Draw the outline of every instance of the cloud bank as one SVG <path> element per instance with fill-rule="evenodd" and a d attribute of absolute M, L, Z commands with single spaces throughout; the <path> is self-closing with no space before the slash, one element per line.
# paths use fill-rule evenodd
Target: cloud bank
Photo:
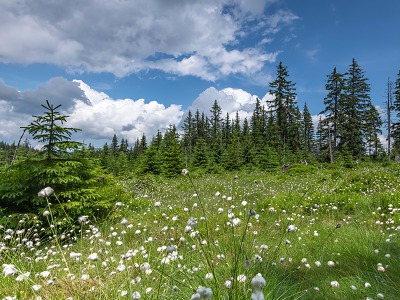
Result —
<path fill-rule="evenodd" d="M 197 1 L 175 0 L 171 1 L 159 0 L 139 0 L 135 1 L 117 0 L 88 0 L 84 1 L 70 0 L 51 1 L 41 0 L 22 0 L 18 1 L 6 0 L 0 2 L 0 18 L 2 22 L 0 56 L 0 62 L 29 64 L 36 63 L 46 63 L 65 67 L 72 72 L 109 72 L 121 78 L 133 73 L 149 70 L 159 70 L 179 76 L 191 75 L 206 80 L 214 81 L 222 77 L 234 74 L 251 75 L 261 71 L 266 63 L 275 62 L 278 51 L 268 51 L 265 47 L 265 41 L 271 41 L 280 29 L 291 25 L 299 18 L 289 11 L 279 10 L 274 13 L 267 14 L 268 9 L 275 0 L 211 0 Z M 238 45 L 256 30 L 263 32 L 261 40 L 244 47 Z"/>
<path fill-rule="evenodd" d="M 17 142 L 23 130 L 19 127 L 28 125 L 33 119 L 32 115 L 42 115 L 44 110 L 41 106 L 47 98 L 54 105 L 61 104 L 60 110 L 62 114 L 69 115 L 67 127 L 74 127 L 83 130 L 73 134 L 73 139 L 93 144 L 97 147 L 101 147 L 105 142 L 110 142 L 115 133 L 119 139 L 127 139 L 131 145 L 144 134 L 150 140 L 159 130 L 163 132 L 172 124 L 179 128 L 183 119 L 187 114 L 180 105 L 171 105 L 167 107 L 155 101 L 147 102 L 143 99 L 113 99 L 105 93 L 97 91 L 80 80 L 69 81 L 61 77 L 50 78 L 47 83 L 34 90 L 20 91 L 0 81 L 0 139 L 9 143 Z M 208 115 L 215 100 L 220 104 L 224 118 L 228 112 L 232 119 L 237 111 L 242 121 L 246 118 L 250 119 L 256 102 L 257 96 L 240 89 L 227 88 L 220 90 L 210 87 L 198 95 L 189 108 L 194 112 L 198 110 Z M 272 96 L 268 94 L 261 99 L 264 105 L 267 98 Z"/>

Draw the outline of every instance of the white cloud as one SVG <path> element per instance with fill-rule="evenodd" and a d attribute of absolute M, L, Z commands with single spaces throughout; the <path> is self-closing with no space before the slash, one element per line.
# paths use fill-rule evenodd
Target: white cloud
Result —
<path fill-rule="evenodd" d="M 279 10 L 274 14 L 272 15 L 267 18 L 267 22 L 269 26 L 268 33 L 270 33 L 275 34 L 281 30 L 282 25 L 286 25 L 287 26 L 291 24 L 295 21 L 299 19 L 299 17 L 292 13 L 284 10 Z"/>
<path fill-rule="evenodd" d="M 276 0 L 220 0 L 186 1 L 142 0 L 134 1 L 112 0 L 62 1 L 30 0 L 11 1 L 0 1 L 0 18 L 2 22 L 0 56 L 0 63 L 48 63 L 63 66 L 72 71 L 110 72 L 120 77 L 143 70 L 156 69 L 179 75 L 192 75 L 207 80 L 215 80 L 225 75 L 236 74 L 250 75 L 261 70 L 266 63 L 275 61 L 277 52 L 265 50 L 265 41 L 271 40 L 273 35 L 283 27 L 288 26 L 298 19 L 293 13 L 281 10 L 269 16 L 265 14 L 265 8 Z M 258 29 L 268 33 L 268 37 L 261 37 L 262 41 L 255 43 L 264 47 L 239 47 L 242 38 L 254 30 L 255 26 L 249 26 L 249 22 L 256 24 Z M 156 56 L 164 53 L 163 57 Z"/>
<path fill-rule="evenodd" d="M 188 109 L 194 114 L 198 109 L 200 113 L 204 112 L 206 116 L 211 116 L 210 110 L 213 105 L 215 100 L 217 100 L 218 104 L 221 108 L 222 114 L 221 118 L 225 118 L 227 113 L 229 113 L 230 118 L 234 119 L 237 111 L 242 122 L 246 117 L 249 122 L 255 107 L 256 99 L 259 97 L 251 94 L 241 89 L 227 88 L 220 90 L 218 90 L 212 86 L 201 93 L 194 101 Z M 261 100 L 261 105 L 267 106 L 266 101 L 271 99 L 273 96 L 267 93 Z M 181 122 L 187 117 L 187 112 L 185 112 Z"/>
<path fill-rule="evenodd" d="M 69 116 L 69 126 L 82 129 L 82 138 L 93 140 L 103 140 L 110 141 L 115 133 L 119 139 L 125 138 L 132 144 L 137 138 L 141 138 L 144 133 L 149 139 L 156 134 L 158 130 L 164 131 L 170 124 L 177 125 L 183 113 L 179 105 L 173 105 L 166 107 L 162 104 L 153 101 L 146 103 L 144 99 L 133 100 L 128 98 L 115 100 L 110 98 L 107 94 L 98 92 L 90 87 L 82 81 L 76 81 L 92 104 L 86 103 L 78 100 Z"/>
<path fill-rule="evenodd" d="M 83 130 L 73 134 L 73 139 L 101 146 L 105 142 L 110 141 L 115 133 L 119 139 L 126 138 L 131 144 L 144 134 L 150 139 L 159 130 L 163 131 L 171 124 L 177 125 L 183 113 L 179 105 L 172 105 L 168 107 L 154 101 L 146 103 L 144 99 L 133 100 L 129 99 L 111 99 L 107 94 L 94 90 L 82 81 L 68 81 L 63 78 L 56 77 L 49 80 L 47 84 L 40 86 L 36 90 L 18 91 L 0 81 L 0 140 L 10 143 L 17 142 L 23 131 L 20 127 L 27 126 L 33 119 L 32 115 L 42 115 L 44 110 L 40 105 L 44 103 L 45 99 L 49 99 L 51 104 L 56 105 L 61 104 L 60 112 L 69 116 L 67 127 L 74 127 Z"/>

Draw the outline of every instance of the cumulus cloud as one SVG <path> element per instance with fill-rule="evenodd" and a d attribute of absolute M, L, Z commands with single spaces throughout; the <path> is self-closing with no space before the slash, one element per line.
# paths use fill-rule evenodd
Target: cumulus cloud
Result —
<path fill-rule="evenodd" d="M 34 102 L 33 99 L 49 99 L 52 104 L 56 105 L 61 104 L 60 112 L 68 115 L 68 127 L 74 127 L 83 130 L 73 135 L 73 139 L 100 146 L 111 140 L 115 133 L 119 139 L 124 138 L 131 144 L 144 134 L 149 140 L 159 131 L 164 132 L 171 124 L 176 125 L 179 129 L 187 113 L 183 111 L 180 105 L 173 104 L 167 107 L 155 101 L 147 102 L 143 99 L 113 99 L 105 93 L 97 91 L 80 80 L 69 81 L 63 78 L 51 78 L 45 85 L 39 87 L 35 90 L 19 91 L 0 81 L 0 140 L 8 142 L 17 141 L 22 132 L 20 127 L 28 125 L 32 119 L 32 115 L 41 115 L 44 109 L 39 105 L 44 103 L 44 100 Z M 221 90 L 211 87 L 199 94 L 189 108 L 193 113 L 198 110 L 210 116 L 210 109 L 216 99 L 222 110 L 223 118 L 229 113 L 230 117 L 234 118 L 237 111 L 242 122 L 246 118 L 250 119 L 258 97 L 240 89 L 227 88 Z M 271 99 L 272 95 L 266 94 L 261 100 L 262 105 L 266 105 L 266 101 Z M 54 90 L 63 91 L 57 94 Z"/>
<path fill-rule="evenodd" d="M 39 113 L 43 110 L 40 104 L 44 104 L 47 99 L 51 103 L 56 105 L 61 104 L 64 110 L 70 109 L 74 104 L 77 99 L 88 103 L 88 100 L 80 88 L 77 83 L 69 81 L 61 77 L 53 77 L 45 84 L 40 86 L 35 90 L 19 91 L 12 87 L 7 86 L 4 82 L 0 80 L 0 100 L 4 100 L 9 105 L 9 109 L 18 114 L 35 114 Z"/>
<path fill-rule="evenodd" d="M 258 97 L 257 95 L 253 95 L 241 89 L 227 88 L 220 90 L 218 90 L 212 86 L 201 93 L 194 101 L 188 109 L 194 114 L 198 109 L 200 113 L 204 112 L 206 116 L 211 116 L 210 110 L 213 105 L 215 100 L 217 100 L 218 104 L 221 108 L 222 114 L 221 118 L 225 118 L 227 112 L 232 120 L 236 115 L 237 111 L 242 122 L 246 117 L 249 121 L 254 110 L 256 101 Z M 262 105 L 267 106 L 266 101 L 272 99 L 273 95 L 267 93 L 264 97 L 260 99 Z M 188 112 L 186 111 L 182 119 L 181 125 Z"/>
<path fill-rule="evenodd" d="M 72 72 L 109 72 L 121 77 L 144 70 L 155 69 L 182 76 L 191 75 L 207 80 L 215 80 L 223 76 L 234 74 L 250 75 L 260 71 L 266 63 L 274 62 L 278 52 L 266 50 L 262 45 L 283 27 L 291 24 L 299 18 L 289 11 L 282 10 L 266 16 L 266 8 L 276 0 L 215 0 L 193 1 L 176 0 L 172 1 L 152 0 L 127 1 L 121 0 L 91 0 L 83 1 L 69 0 L 53 1 L 37 0 L 33 1 L 25 0 L 15 1 L 8 0 L 0 2 L 0 18 L 2 22 L 0 56 L 0 63 L 49 63 L 65 67 Z M 255 47 L 237 47 L 240 43 L 251 31 L 257 29 L 266 33 Z"/>
<path fill-rule="evenodd" d="M 90 103 L 80 101 L 75 103 L 73 110 L 70 114 L 69 125 L 78 128 L 82 128 L 82 139 L 91 140 L 101 140 L 110 141 L 115 133 L 119 139 L 124 138 L 133 143 L 137 138 L 141 138 L 143 134 L 150 138 L 155 135 L 158 129 L 162 132 L 170 125 L 177 125 L 183 113 L 180 105 L 172 105 L 167 107 L 155 101 L 146 103 L 144 99 L 133 100 L 128 98 L 124 99 L 112 99 L 107 94 L 96 91 L 83 82 L 77 80 L 78 85 L 84 92 Z"/>
<path fill-rule="evenodd" d="M 154 101 L 146 103 L 144 99 L 112 99 L 107 94 L 94 90 L 82 81 L 67 81 L 66 79 L 57 77 L 49 80 L 47 84 L 39 87 L 35 90 L 19 91 L 0 81 L 0 140 L 10 142 L 17 141 L 22 133 L 21 126 L 27 126 L 33 119 L 32 115 L 42 115 L 44 110 L 41 106 L 46 100 L 55 105 L 61 104 L 60 112 L 68 115 L 68 127 L 74 127 L 83 130 L 73 135 L 73 139 L 92 143 L 100 147 L 103 142 L 111 140 L 115 133 L 119 139 L 126 138 L 132 143 L 144 134 L 150 138 L 159 130 L 163 131 L 171 124 L 177 125 L 183 113 L 179 105 L 172 105 L 168 107 Z"/>
<path fill-rule="evenodd" d="M 61 104 L 64 111 L 68 111 L 72 109 L 77 101 L 85 103 L 90 103 L 77 83 L 68 81 L 64 78 L 56 77 L 51 79 L 45 84 L 40 86 L 35 90 L 20 91 L 13 87 L 7 85 L 0 79 L 0 139 L 8 142 L 17 141 L 22 132 L 20 127 L 28 125 L 32 119 L 32 115 L 41 115 L 44 109 L 41 106 L 46 100 L 55 105 Z"/>

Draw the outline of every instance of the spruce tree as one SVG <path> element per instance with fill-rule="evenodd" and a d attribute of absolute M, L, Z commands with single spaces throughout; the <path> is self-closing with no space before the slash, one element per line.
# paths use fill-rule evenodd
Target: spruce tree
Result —
<path fill-rule="evenodd" d="M 222 152 L 223 148 L 222 141 L 222 110 L 218 103 L 216 99 L 210 111 L 211 115 L 210 120 L 210 143 L 214 162 L 218 163 L 220 159 Z"/>
<path fill-rule="evenodd" d="M 256 102 L 251 119 L 251 133 L 253 137 L 253 142 L 257 150 L 263 149 L 266 144 L 266 122 L 265 109 L 262 107 L 260 99 L 256 98 Z"/>
<path fill-rule="evenodd" d="M 269 94 L 274 95 L 274 99 L 267 102 L 270 110 L 274 113 L 280 135 L 282 148 L 285 151 L 288 146 L 293 146 L 292 139 L 296 138 L 297 132 L 292 131 L 296 126 L 296 116 L 296 99 L 295 84 L 288 79 L 289 75 L 286 67 L 284 67 L 281 61 L 277 67 L 277 78 L 269 84 L 270 88 Z M 296 150 L 295 148 L 290 150 Z"/>
<path fill-rule="evenodd" d="M 400 151 L 400 72 L 399 70 L 397 77 L 397 78 L 394 84 L 394 94 L 393 109 L 396 115 L 397 119 L 397 120 L 393 122 L 392 127 L 393 144 L 393 148 L 397 155 L 399 155 Z"/>
<path fill-rule="evenodd" d="M 22 128 L 32 135 L 34 140 L 36 140 L 40 143 L 43 144 L 42 149 L 46 156 L 46 160 L 50 160 L 54 157 L 59 157 L 65 154 L 67 154 L 69 149 L 76 149 L 83 144 L 82 143 L 71 141 L 71 136 L 73 132 L 81 131 L 80 129 L 63 126 L 69 116 L 63 115 L 57 110 L 62 105 L 55 106 L 46 100 L 46 105 L 41 105 L 45 110 L 44 115 L 40 116 L 32 116 L 36 119 L 27 126 Z"/>
<path fill-rule="evenodd" d="M 345 94 L 342 108 L 343 110 L 343 117 L 340 121 L 343 127 L 340 131 L 340 144 L 343 150 L 343 145 L 346 144 L 353 158 L 361 158 L 365 153 L 365 144 L 367 128 L 368 126 L 366 112 L 371 105 L 371 101 L 369 93 L 370 91 L 370 86 L 367 82 L 368 79 L 364 77 L 364 72 L 357 63 L 355 59 L 353 59 L 345 79 Z"/>
<path fill-rule="evenodd" d="M 208 165 L 209 155 L 209 151 L 208 147 L 204 138 L 199 138 L 194 148 L 193 153 L 193 165 L 196 167 L 206 168 Z"/>
<path fill-rule="evenodd" d="M 162 174 L 168 177 L 172 177 L 180 174 L 180 173 L 184 166 L 182 155 L 182 150 L 179 141 L 179 136 L 176 129 L 175 125 L 170 125 L 165 134 L 162 142 L 160 150 L 161 150 L 160 154 L 161 160 L 161 170 Z"/>
<path fill-rule="evenodd" d="M 314 125 L 312 119 L 312 117 L 309 111 L 306 103 L 305 102 L 302 114 L 303 125 L 302 128 L 303 129 L 302 136 L 303 141 L 301 142 L 303 143 L 304 159 L 309 159 L 309 157 L 313 154 L 314 146 Z"/>
<path fill-rule="evenodd" d="M 137 168 L 138 173 L 143 174 L 153 174 L 155 175 L 160 174 L 161 166 L 159 151 L 160 145 L 162 140 L 162 136 L 161 139 L 158 133 L 157 136 L 152 139 L 149 146 L 143 153 L 139 158 L 138 169 Z"/>
<path fill-rule="evenodd" d="M 368 154 L 373 156 L 374 159 L 377 159 L 380 153 L 382 153 L 383 147 L 380 141 L 379 136 L 382 132 L 381 128 L 383 123 L 381 119 L 378 111 L 374 105 L 370 104 L 367 108 L 365 112 L 365 121 L 366 125 L 365 129 L 366 145 L 368 150 Z"/>
<path fill-rule="evenodd" d="M 192 114 L 192 113 L 189 109 L 188 114 L 183 123 L 182 129 L 183 133 L 183 136 L 182 140 L 184 148 L 186 159 L 187 162 L 191 161 L 192 157 L 193 148 L 195 143 L 195 136 L 196 138 L 195 127 L 196 121 Z"/>
<path fill-rule="evenodd" d="M 332 137 L 332 153 L 333 158 L 337 147 L 338 141 L 338 136 L 341 128 L 340 127 L 342 118 L 343 108 L 342 109 L 344 98 L 344 81 L 343 74 L 337 72 L 336 67 L 332 70 L 332 73 L 327 76 L 328 78 L 325 87 L 328 92 L 327 96 L 324 98 L 324 102 L 325 108 L 320 114 L 325 114 L 326 117 L 323 121 L 330 128 Z"/>
<path fill-rule="evenodd" d="M 243 125 L 241 133 L 241 146 L 242 152 L 243 164 L 251 168 L 255 161 L 255 154 L 256 152 L 254 144 L 254 140 L 251 132 L 250 129 L 249 123 L 247 118 L 245 118 L 243 122 Z"/>
<path fill-rule="evenodd" d="M 316 152 L 317 159 L 321 162 L 328 162 L 333 163 L 332 147 L 332 143 L 333 141 L 330 132 L 329 122 L 324 122 L 324 121 L 320 115 L 319 121 L 317 127 L 315 144 Z"/>
<path fill-rule="evenodd" d="M 119 148 L 118 138 L 117 138 L 116 134 L 114 134 L 112 140 L 110 147 L 111 154 L 115 156 L 117 156 L 117 155 Z"/>

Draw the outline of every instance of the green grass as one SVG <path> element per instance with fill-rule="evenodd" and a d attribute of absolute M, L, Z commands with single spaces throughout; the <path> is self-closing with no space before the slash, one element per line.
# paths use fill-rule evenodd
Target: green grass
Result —
<path fill-rule="evenodd" d="M 262 290 L 266 299 L 378 299 L 381 293 L 385 299 L 399 299 L 400 257 L 399 223 L 400 195 L 397 189 L 400 183 L 399 170 L 374 166 L 350 170 L 316 170 L 284 174 L 250 173 L 208 175 L 192 174 L 171 179 L 152 177 L 123 179 L 120 184 L 126 194 L 120 197 L 123 206 L 115 205 L 104 222 L 90 219 L 82 225 L 76 236 L 64 228 L 50 240 L 41 233 L 50 231 L 31 216 L 25 216 L 25 222 L 18 224 L 20 230 L 25 228 L 24 233 L 10 232 L 5 224 L 1 231 L 1 264 L 14 264 L 20 274 L 31 272 L 24 280 L 16 281 L 18 275 L 0 276 L 0 297 L 12 296 L 18 299 L 34 299 L 39 296 L 45 299 L 131 299 L 134 292 L 139 292 L 142 299 L 190 299 L 199 286 L 211 287 L 213 294 L 212 299 L 250 299 L 252 291 L 251 280 L 259 272 L 267 282 Z M 197 218 L 197 225 L 187 228 L 189 218 Z M 95 261 L 87 258 L 97 252 L 99 259 Z M 170 254 L 166 248 L 173 245 L 177 251 Z M 288 225 L 295 225 L 296 231 L 287 232 Z M 40 273 L 47 270 L 51 273 L 44 279 Z M 42 287 L 36 292 L 31 288 L 39 283 Z M 331 287 L 331 281 L 337 281 L 340 287 Z M 150 269 L 146 272 L 144 263 L 149 263 Z M 378 263 L 384 268 L 384 272 L 378 271 Z M 125 195 L 135 195 L 135 201 Z M 257 215 L 248 215 L 252 209 Z M 59 220 L 53 220 L 56 229 Z M 231 283 L 230 289 L 226 287 L 227 281 Z"/>

